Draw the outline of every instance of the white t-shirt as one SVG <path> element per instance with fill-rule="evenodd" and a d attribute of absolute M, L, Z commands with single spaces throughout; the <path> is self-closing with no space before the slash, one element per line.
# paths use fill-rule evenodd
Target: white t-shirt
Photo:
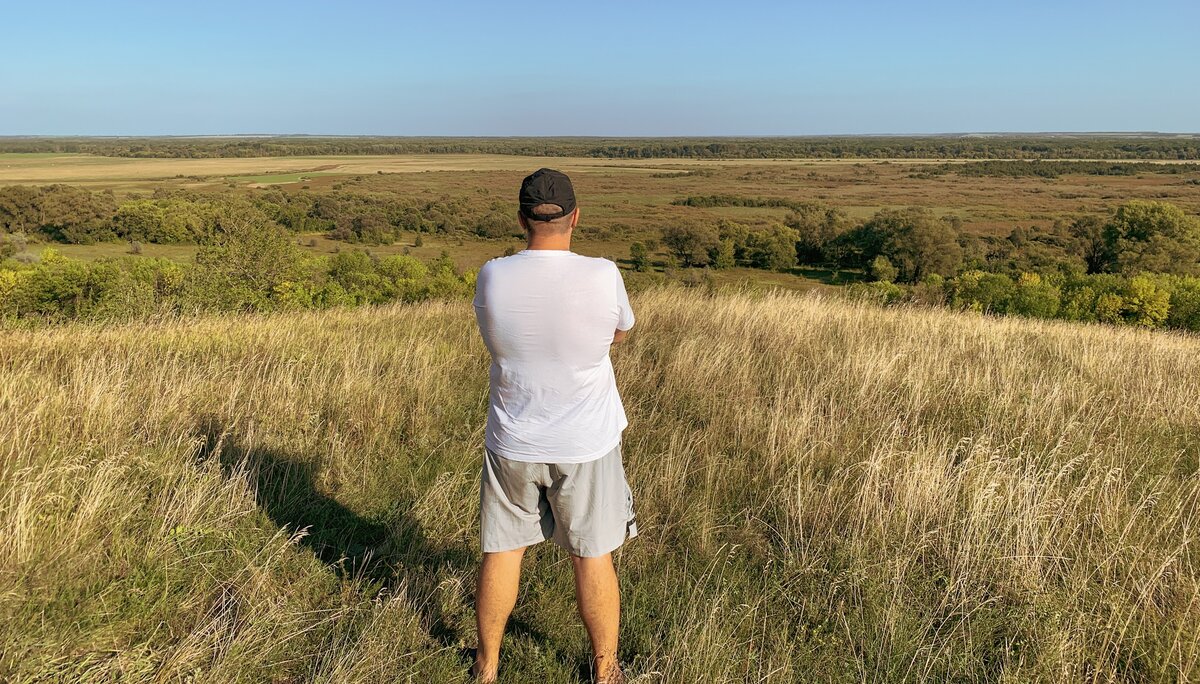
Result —
<path fill-rule="evenodd" d="M 583 256 L 566 250 L 526 250 L 487 262 L 478 274 L 474 304 L 479 329 L 491 355 L 489 409 L 484 445 L 502 457 L 519 461 L 545 463 L 577 463 L 599 458 L 617 446 L 627 422 L 608 352 L 616 330 L 630 330 L 635 320 L 619 270 L 611 260 Z"/>

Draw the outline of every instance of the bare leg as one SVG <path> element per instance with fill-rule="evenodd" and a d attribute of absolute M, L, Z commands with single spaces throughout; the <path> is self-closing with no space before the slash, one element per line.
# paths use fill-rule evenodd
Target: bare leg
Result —
<path fill-rule="evenodd" d="M 619 588 L 611 554 L 595 557 L 584 557 L 572 556 L 578 606 L 592 645 L 594 673 L 598 682 L 614 682 L 621 681 L 616 658 L 618 642 L 620 611 Z"/>
<path fill-rule="evenodd" d="M 521 562 L 525 548 L 509 551 L 483 554 L 483 560 L 479 575 L 476 594 L 476 603 L 478 638 L 478 646 L 472 671 L 479 682 L 494 682 L 497 675 L 500 648 L 506 624 L 515 605 L 518 593 Z"/>

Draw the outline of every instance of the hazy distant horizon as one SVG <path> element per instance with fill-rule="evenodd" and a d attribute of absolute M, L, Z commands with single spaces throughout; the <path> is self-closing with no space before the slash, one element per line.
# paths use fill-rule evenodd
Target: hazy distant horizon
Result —
<path fill-rule="evenodd" d="M 533 135 L 508 135 L 500 134 L 478 135 L 362 133 L 178 133 L 156 134 L 0 134 L 0 139 L 133 139 L 168 138 L 184 139 L 207 138 L 370 138 L 453 139 L 700 139 L 842 138 L 871 137 L 917 138 L 926 137 L 1061 137 L 1082 136 L 1099 137 L 1200 137 L 1200 132 L 1130 130 L 1126 131 L 982 131 L 915 133 L 853 133 L 712 134 L 614 135 L 595 134 Z"/>

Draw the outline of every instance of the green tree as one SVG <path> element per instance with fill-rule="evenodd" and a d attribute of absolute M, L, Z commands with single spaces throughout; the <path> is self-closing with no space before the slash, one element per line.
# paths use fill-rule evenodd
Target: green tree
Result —
<path fill-rule="evenodd" d="M 937 219 L 927 208 L 909 208 L 900 210 L 892 209 L 881 210 L 860 226 L 839 236 L 828 245 L 827 250 L 843 266 L 867 269 L 874 257 L 884 255 L 897 269 L 897 282 L 917 283 L 927 275 L 936 274 L 948 277 L 955 275 L 962 263 L 963 254 L 951 222 Z"/>
<path fill-rule="evenodd" d="M 1068 230 L 1072 240 L 1071 250 L 1085 261 L 1087 273 L 1099 273 L 1108 270 L 1111 265 L 1112 259 L 1105 237 L 1105 224 L 1101 218 L 1094 216 L 1084 216 L 1073 221 Z"/>
<path fill-rule="evenodd" d="M 720 240 L 713 261 L 714 268 L 723 269 L 732 268 L 736 265 L 735 250 L 735 244 L 733 238 L 725 237 Z"/>
<path fill-rule="evenodd" d="M 520 235 L 521 230 L 511 213 L 496 211 L 492 211 L 478 220 L 473 227 L 473 232 L 481 237 L 498 238 Z"/>
<path fill-rule="evenodd" d="M 1051 318 L 1057 314 L 1060 306 L 1060 298 L 1061 294 L 1058 288 L 1047 282 L 1037 273 L 1021 273 L 1017 280 L 1007 308 L 1007 313 L 1036 318 Z"/>
<path fill-rule="evenodd" d="M 630 258 L 633 270 L 639 272 L 650 271 L 650 262 L 648 250 L 642 242 L 633 242 L 630 246 Z"/>
<path fill-rule="evenodd" d="M 670 225 L 661 230 L 663 243 L 678 260 L 682 267 L 700 267 L 707 266 L 719 245 L 719 237 L 716 228 L 707 223 L 679 223 Z"/>
<path fill-rule="evenodd" d="M 1187 214 L 1177 206 L 1164 202 L 1134 200 L 1119 206 L 1104 227 L 1103 238 L 1109 256 L 1109 270 L 1130 274 L 1144 271 L 1193 275 L 1200 274 L 1200 220 Z"/>
<path fill-rule="evenodd" d="M 801 263 L 814 263 L 836 260 L 837 255 L 833 247 L 837 239 L 853 227 L 853 222 L 842 209 L 825 207 L 817 203 L 807 202 L 795 206 L 792 213 L 784 223 L 797 231 L 797 257 Z"/>
<path fill-rule="evenodd" d="M 392 284 L 390 280 L 377 272 L 374 260 L 367 252 L 360 250 L 344 250 L 334 255 L 329 261 L 328 276 L 330 280 L 339 284 L 354 304 L 378 304 L 389 300 L 392 295 Z"/>
<path fill-rule="evenodd" d="M 898 274 L 897 270 L 886 256 L 882 255 L 878 255 L 870 262 L 869 273 L 873 281 L 889 283 L 893 282 Z"/>
<path fill-rule="evenodd" d="M 1184 276 L 1166 276 L 1166 282 L 1170 290 L 1170 295 L 1168 316 L 1164 323 L 1170 327 L 1195 331 L 1200 331 L 1200 277 Z"/>
<path fill-rule="evenodd" d="M 165 218 L 165 211 L 154 200 L 137 200 L 122 204 L 118 209 L 113 221 L 116 234 L 123 239 L 155 243 L 174 241 L 161 239 L 162 235 L 162 228 Z"/>
<path fill-rule="evenodd" d="M 1128 283 L 1124 300 L 1122 313 L 1125 321 L 1133 325 L 1144 327 L 1160 327 L 1168 318 L 1170 303 L 1170 291 L 1162 286 L 1149 275 L 1143 274 L 1133 277 Z"/>
<path fill-rule="evenodd" d="M 897 280 L 904 282 L 919 282 L 925 275 L 936 274 L 947 276 L 954 275 L 962 261 L 962 252 L 950 223 L 938 220 L 927 208 L 910 208 L 902 210 L 883 210 L 874 215 L 867 224 L 868 230 L 879 235 L 880 252 L 890 260 L 897 270 Z"/>
<path fill-rule="evenodd" d="M 211 228 L 212 242 L 198 251 L 187 291 L 189 305 L 194 307 L 227 310 L 265 310 L 273 308 L 272 301 L 282 283 L 297 281 L 305 277 L 302 253 L 285 230 L 259 210 L 242 202 L 235 202 L 221 208 L 213 217 Z"/>
<path fill-rule="evenodd" d="M 747 236 L 746 257 L 752 267 L 778 271 L 785 271 L 795 267 L 797 263 L 796 245 L 798 237 L 797 231 L 782 224 L 773 224 L 766 228 L 752 231 Z"/>
<path fill-rule="evenodd" d="M 950 282 L 950 298 L 953 306 L 985 313 L 1004 313 L 1008 311 L 1009 304 L 1015 294 L 1016 284 L 1006 275 L 973 270 L 962 273 Z"/>

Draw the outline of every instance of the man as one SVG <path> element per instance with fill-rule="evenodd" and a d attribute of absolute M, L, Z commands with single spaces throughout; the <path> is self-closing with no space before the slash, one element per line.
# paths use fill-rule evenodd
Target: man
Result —
<path fill-rule="evenodd" d="M 491 355 L 489 407 L 481 482 L 481 539 L 483 555 L 476 596 L 479 643 L 472 671 L 480 682 L 495 681 L 503 632 L 517 596 L 521 560 L 526 547 L 549 538 L 567 550 L 573 563 L 578 607 L 592 644 L 592 671 L 598 683 L 624 681 L 616 659 L 620 608 L 618 582 L 610 553 L 637 534 L 630 492 L 621 461 L 621 436 L 627 422 L 608 352 L 610 345 L 621 342 L 635 321 L 620 273 L 613 261 L 571 253 L 570 240 L 580 214 L 570 180 L 560 172 L 543 168 L 525 178 L 520 188 L 518 219 L 527 236 L 527 248 L 513 255 L 488 261 L 479 272 L 474 303 L 479 330 Z"/>

